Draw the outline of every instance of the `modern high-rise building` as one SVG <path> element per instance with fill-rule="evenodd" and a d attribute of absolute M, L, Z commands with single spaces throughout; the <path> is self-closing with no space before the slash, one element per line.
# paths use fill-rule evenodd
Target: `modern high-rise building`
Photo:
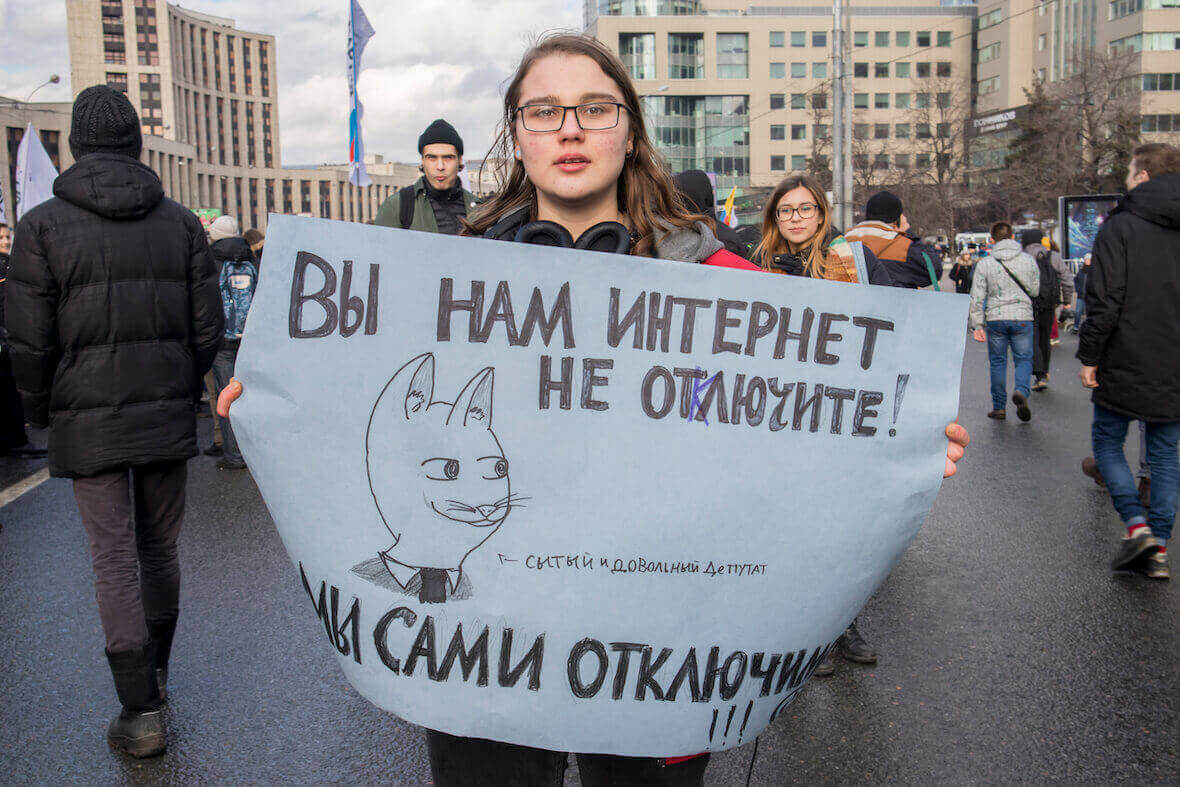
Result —
<path fill-rule="evenodd" d="M 648 130 L 676 172 L 693 168 L 715 173 L 720 196 L 734 186 L 757 189 L 773 186 L 791 170 L 806 170 L 815 155 L 830 155 L 833 8 L 800 1 L 751 6 L 746 0 L 584 0 L 586 30 L 621 55 L 644 101 Z M 875 172 L 882 183 L 931 177 L 942 147 L 933 140 L 962 137 L 961 124 L 969 113 L 973 66 L 975 5 L 943 0 L 858 0 L 850 4 L 851 50 L 847 68 L 853 83 L 854 169 Z"/>
<path fill-rule="evenodd" d="M 238 217 L 242 226 L 265 229 L 267 212 L 309 215 L 364 222 L 374 217 L 381 202 L 394 190 L 418 178 L 416 167 L 385 163 L 378 157 L 369 157 L 370 188 L 349 185 L 347 165 L 289 168 L 281 166 L 277 93 L 277 51 L 274 36 L 238 30 L 231 19 L 193 12 L 160 0 L 66 0 L 72 84 L 75 93 L 93 84 L 105 84 L 125 92 L 139 113 L 145 137 L 144 161 L 161 175 L 167 195 L 192 208 L 214 208 Z M 28 117 L 53 147 L 60 169 L 72 163 L 68 149 L 69 105 L 23 105 L 13 101 L 0 109 L 0 122 L 8 117 L 8 171 L 25 126 L 16 119 Z M 4 172 L 6 194 L 11 194 L 11 172 Z"/>
<path fill-rule="evenodd" d="M 1048 88 L 1074 76 L 1087 58 L 1125 56 L 1123 87 L 1140 113 L 1143 141 L 1180 141 L 1180 0 L 980 0 L 977 41 L 976 109 L 970 132 L 971 170 L 982 181 L 1002 170 L 1009 147 L 1019 132 L 1018 122 L 1027 113 L 1028 95 L 1038 82 Z M 1086 101 L 1086 96 L 1075 96 L 1069 100 Z"/>

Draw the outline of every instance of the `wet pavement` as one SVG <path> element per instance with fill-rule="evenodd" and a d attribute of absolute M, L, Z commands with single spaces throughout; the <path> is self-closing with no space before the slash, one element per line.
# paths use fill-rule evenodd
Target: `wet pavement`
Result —
<path fill-rule="evenodd" d="M 1097 782 L 1178 783 L 1176 702 L 1180 695 L 1177 585 L 1108 571 L 1121 529 L 1107 496 L 1077 469 L 1089 449 L 1089 397 L 1076 382 L 1075 339 L 1067 335 L 1055 353 L 1051 389 L 1034 395 L 1032 423 L 989 421 L 986 350 L 970 340 L 964 366 L 961 417 L 973 439 L 959 476 L 946 482 L 929 519 L 894 573 L 861 614 L 861 631 L 881 655 L 875 668 L 838 661 L 835 677 L 815 680 L 760 739 L 751 784 Z M 429 771 L 421 731 L 370 705 L 347 685 L 248 472 L 218 471 L 205 457 L 189 463 L 188 512 L 181 543 L 184 578 L 180 623 L 169 685 L 169 751 L 163 757 L 136 762 L 108 750 L 104 730 L 117 708 L 103 653 L 87 549 L 68 481 L 52 479 L 0 510 L 0 781 L 7 783 L 429 783 Z M 719 786 L 745 783 L 754 751 L 748 745 L 714 756 L 706 781 Z M 44 465 L 0 459 L 0 479 L 6 486 Z M 1135 457 L 1137 435 L 1127 449 Z"/>

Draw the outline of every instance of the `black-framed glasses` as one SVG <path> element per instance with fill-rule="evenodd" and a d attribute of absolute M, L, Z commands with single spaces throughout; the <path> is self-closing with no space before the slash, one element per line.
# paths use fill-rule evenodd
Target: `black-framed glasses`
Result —
<path fill-rule="evenodd" d="M 797 214 L 801 219 L 808 219 L 814 216 L 817 212 L 818 206 L 813 203 L 805 203 L 795 207 L 786 206 L 777 208 L 775 212 L 776 216 L 779 220 L 789 220 L 793 214 Z"/>
<path fill-rule="evenodd" d="M 555 132 L 563 127 L 567 110 L 574 110 L 576 121 L 582 130 L 608 130 L 618 126 L 621 110 L 626 108 L 622 103 L 597 101 L 571 106 L 540 104 L 525 105 L 517 109 L 526 130 L 534 132 Z"/>

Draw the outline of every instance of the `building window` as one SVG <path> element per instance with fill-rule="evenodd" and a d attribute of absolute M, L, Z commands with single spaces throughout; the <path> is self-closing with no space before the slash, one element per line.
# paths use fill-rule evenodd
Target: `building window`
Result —
<path fill-rule="evenodd" d="M 791 77 L 795 79 L 804 79 L 807 75 L 807 64 L 803 62 L 793 62 L 791 65 Z"/>
<path fill-rule="evenodd" d="M 853 36 L 854 40 L 853 43 L 855 48 L 867 47 L 869 42 L 869 35 L 867 31 L 862 31 L 858 32 L 854 32 Z"/>
<path fill-rule="evenodd" d="M 910 158 L 909 154 L 894 154 L 894 168 L 901 170 L 908 170 L 910 166 Z"/>
<path fill-rule="evenodd" d="M 854 108 L 859 109 L 869 109 L 869 93 L 854 93 Z"/>
<path fill-rule="evenodd" d="M 272 119 L 271 120 L 272 106 L 268 104 L 262 104 L 263 131 L 263 143 L 264 163 L 267 168 L 273 167 Z"/>
<path fill-rule="evenodd" d="M 895 33 L 895 46 L 900 47 L 910 47 L 911 35 L 909 31 L 899 31 Z"/>
<path fill-rule="evenodd" d="M 806 157 L 802 155 L 792 155 L 791 160 L 791 166 L 793 171 L 802 171 L 807 168 Z"/>
<path fill-rule="evenodd" d="M 786 67 L 785 63 L 779 62 L 771 62 L 769 65 L 769 75 L 771 79 L 783 79 L 786 75 Z"/>
<path fill-rule="evenodd" d="M 867 78 L 869 74 L 869 64 L 866 62 L 854 62 L 853 75 L 856 78 Z"/>
<path fill-rule="evenodd" d="M 799 110 L 806 109 L 806 94 L 802 93 L 793 93 L 791 96 L 791 110 Z"/>
<path fill-rule="evenodd" d="M 227 35 L 226 40 L 227 63 L 228 77 L 228 89 L 230 93 L 237 93 L 237 88 L 236 80 L 237 76 L 235 47 L 236 43 L 235 37 Z"/>
<path fill-rule="evenodd" d="M 104 33 L 103 37 L 104 57 L 104 63 L 109 64 L 126 64 L 125 42 L 123 32 L 116 33 Z"/>
<path fill-rule="evenodd" d="M 770 167 L 771 171 L 785 171 L 786 167 L 786 157 L 783 155 L 772 155 L 770 158 Z"/>
<path fill-rule="evenodd" d="M 140 117 L 142 134 L 162 136 L 163 126 L 162 99 L 161 78 L 159 74 L 139 74 L 140 100 Z"/>
<path fill-rule="evenodd" d="M 897 109 L 909 109 L 911 105 L 910 102 L 910 93 L 906 92 L 899 93 L 895 93 L 894 98 L 894 107 Z"/>
<path fill-rule="evenodd" d="M 682 172 L 689 169 L 700 169 L 716 173 L 719 193 L 735 186 L 748 186 L 750 170 L 750 157 L 749 97 L 744 95 L 710 95 L 706 96 L 650 96 L 644 99 L 644 113 L 649 131 L 662 150 L 672 172 Z"/>
<path fill-rule="evenodd" d="M 813 124 L 813 131 L 814 139 L 823 140 L 828 138 L 828 124 Z"/>
<path fill-rule="evenodd" d="M 674 79 L 699 79 L 704 78 L 704 57 L 703 34 L 686 34 L 674 33 L 669 35 L 669 78 Z"/>
<path fill-rule="evenodd" d="M 890 97 L 889 93 L 876 93 L 874 96 L 874 109 L 888 109 L 890 105 Z"/>
<path fill-rule="evenodd" d="M 1160 114 L 1162 115 L 1143 115 L 1141 118 L 1141 131 L 1145 133 L 1162 133 L 1180 132 L 1180 115 Z"/>
<path fill-rule="evenodd" d="M 770 31 L 769 36 L 769 46 L 772 48 L 781 48 L 785 46 L 785 31 Z M 794 33 L 792 33 L 792 37 L 794 37 Z"/>
<path fill-rule="evenodd" d="M 910 139 L 910 123 L 897 123 L 894 128 L 894 134 L 896 139 Z"/>
<path fill-rule="evenodd" d="M 874 78 L 889 78 L 889 62 L 879 62 L 874 64 Z"/>
<path fill-rule="evenodd" d="M 924 123 L 916 124 L 916 139 L 930 139 L 932 136 L 930 124 Z"/>
<path fill-rule="evenodd" d="M 1000 53 L 1001 43 L 997 41 L 978 50 L 978 63 L 984 63 L 989 62 L 999 57 Z M 1043 49 L 1045 35 L 1043 34 L 1039 38 L 1038 49 Z"/>
<path fill-rule="evenodd" d="M 1142 89 L 1145 91 L 1165 91 L 1180 90 L 1180 74 L 1166 73 L 1158 74 L 1146 74 L 1142 75 Z"/>
<path fill-rule="evenodd" d="M 318 181 L 319 204 L 319 218 L 331 218 L 331 194 L 330 183 L 325 180 Z"/>
<path fill-rule="evenodd" d="M 925 92 L 920 92 L 915 94 L 915 105 L 917 109 L 926 109 L 930 107 L 930 94 Z"/>
<path fill-rule="evenodd" d="M 806 140 L 806 124 L 791 124 L 791 140 Z"/>
<path fill-rule="evenodd" d="M 978 29 L 983 30 L 999 24 L 1003 19 L 1002 8 L 997 8 L 989 12 L 980 16 L 978 24 Z"/>
<path fill-rule="evenodd" d="M 267 42 L 259 41 L 259 61 L 261 92 L 263 97 L 270 97 L 270 91 L 268 49 Z"/>
<path fill-rule="evenodd" d="M 931 33 L 928 31 L 919 31 L 916 35 L 916 43 L 919 48 L 929 48 L 931 45 Z"/>
<path fill-rule="evenodd" d="M 780 110 L 785 108 L 785 94 L 770 94 L 770 110 Z"/>
<path fill-rule="evenodd" d="M 875 139 L 888 139 L 889 137 L 890 127 L 888 123 L 879 123 L 874 124 L 873 137 Z"/>
<path fill-rule="evenodd" d="M 785 125 L 778 124 L 778 125 L 770 125 L 770 139 L 773 141 L 781 141 L 786 139 Z"/>
<path fill-rule="evenodd" d="M 916 74 L 917 78 L 929 78 L 931 74 L 931 66 L 930 62 L 918 62 L 916 65 Z"/>
<path fill-rule="evenodd" d="M 997 91 L 1000 85 L 1000 76 L 995 76 L 990 78 L 982 80 L 979 80 L 977 94 L 980 96 L 984 96 Z"/>
<path fill-rule="evenodd" d="M 254 102 L 245 102 L 245 116 L 247 136 L 247 164 L 252 167 L 256 165 L 255 154 L 255 131 Z"/>
<path fill-rule="evenodd" d="M 817 92 L 812 94 L 811 99 L 811 105 L 813 109 L 827 109 L 827 93 L 823 92 Z"/>
<path fill-rule="evenodd" d="M 828 65 L 826 61 L 820 62 L 812 62 L 812 78 L 819 79 L 826 79 L 828 72 Z"/>
<path fill-rule="evenodd" d="M 159 49 L 158 32 L 155 0 L 135 0 L 135 11 L 138 60 L 139 65 L 159 66 Z"/>
<path fill-rule="evenodd" d="M 811 43 L 812 47 L 827 47 L 827 31 L 817 31 L 811 33 Z"/>
<path fill-rule="evenodd" d="M 888 169 L 889 165 L 889 155 L 884 153 L 874 154 L 873 163 L 873 169 Z"/>
<path fill-rule="evenodd" d="M 1144 6 L 1143 0 L 1114 0 L 1110 6 L 1109 19 L 1113 20 L 1121 18 L 1143 10 Z"/>
<path fill-rule="evenodd" d="M 791 31 L 791 46 L 797 48 L 806 47 L 806 31 Z"/>
<path fill-rule="evenodd" d="M 911 72 L 911 64 L 907 62 L 899 62 L 894 64 L 895 72 L 895 77 L 901 79 L 906 79 L 910 78 Z"/>
<path fill-rule="evenodd" d="M 292 180 L 288 178 L 282 179 L 283 203 L 283 214 L 290 214 L 294 213 L 294 208 L 292 196 L 293 186 Z"/>
<path fill-rule="evenodd" d="M 948 109 L 951 105 L 951 93 L 947 92 L 941 92 L 936 95 L 936 104 L 939 109 Z"/>
<path fill-rule="evenodd" d="M 936 123 L 936 133 L 939 139 L 947 139 L 950 135 L 950 127 L 948 123 Z"/>
<path fill-rule="evenodd" d="M 917 169 L 929 169 L 931 165 L 931 156 L 927 153 L 920 153 L 916 155 L 915 162 Z"/>
<path fill-rule="evenodd" d="M 861 123 L 853 124 L 853 138 L 860 140 L 864 140 L 868 138 L 869 134 L 869 124 Z"/>
<path fill-rule="evenodd" d="M 300 180 L 300 208 L 302 213 L 311 214 L 311 181 L 307 180 Z"/>
<path fill-rule="evenodd" d="M 950 47 L 952 43 L 952 35 L 950 31 L 937 31 L 937 47 Z"/>
<path fill-rule="evenodd" d="M 213 32 L 213 55 L 214 73 L 215 89 L 220 92 L 222 83 L 221 78 L 220 33 Z"/>
<path fill-rule="evenodd" d="M 253 81 L 251 63 L 251 40 L 242 38 L 243 71 L 244 91 L 247 94 L 253 94 Z"/>
<path fill-rule="evenodd" d="M 240 143 L 239 142 L 240 134 L 236 132 L 240 129 L 239 118 L 239 101 L 230 99 L 230 122 L 233 162 L 234 167 L 241 167 Z"/>
<path fill-rule="evenodd" d="M 128 91 L 128 77 L 127 73 L 117 72 L 106 72 L 105 76 L 107 86 L 112 89 L 126 94 Z"/>
<path fill-rule="evenodd" d="M 949 78 L 952 74 L 952 63 L 948 61 L 939 61 L 936 65 L 936 75 L 941 78 Z"/>
<path fill-rule="evenodd" d="M 639 80 L 656 79 L 655 51 L 655 33 L 620 33 L 619 38 L 620 56 L 632 79 Z"/>

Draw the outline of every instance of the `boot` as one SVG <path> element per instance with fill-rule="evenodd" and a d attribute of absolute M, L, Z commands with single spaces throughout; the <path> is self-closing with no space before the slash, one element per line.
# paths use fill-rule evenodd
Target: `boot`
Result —
<path fill-rule="evenodd" d="M 116 652 L 106 651 L 118 697 L 123 707 L 121 713 L 109 724 L 107 741 L 115 748 L 137 758 L 149 757 L 163 753 L 166 748 L 165 732 L 161 711 L 161 705 L 156 675 L 156 644 L 150 640 L 142 648 Z"/>
<path fill-rule="evenodd" d="M 875 664 L 877 660 L 877 655 L 859 633 L 855 618 L 839 640 L 839 646 L 841 653 L 846 660 L 864 664 Z"/>
<path fill-rule="evenodd" d="M 163 617 L 147 621 L 147 626 L 150 639 L 156 643 L 156 652 L 155 665 L 161 703 L 167 703 L 167 692 L 166 688 L 169 658 L 177 621 L 177 612 Z"/>

